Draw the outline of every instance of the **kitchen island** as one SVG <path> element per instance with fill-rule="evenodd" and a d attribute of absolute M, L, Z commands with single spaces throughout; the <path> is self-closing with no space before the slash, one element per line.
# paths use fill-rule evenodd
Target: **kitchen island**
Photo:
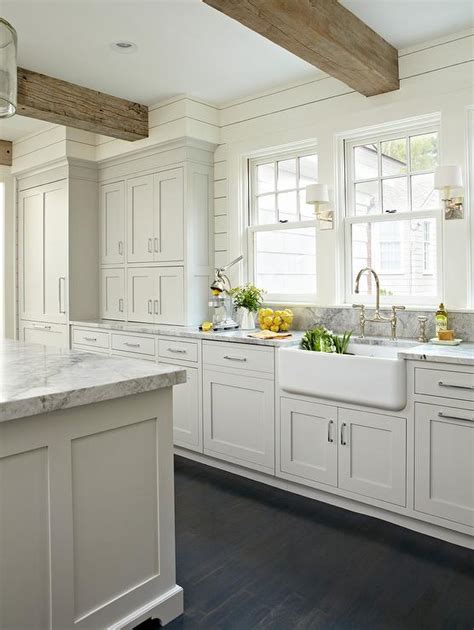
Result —
<path fill-rule="evenodd" d="M 176 585 L 175 555 L 172 425 L 172 387 L 186 381 L 186 371 L 178 367 L 2 340 L 0 349 L 0 630 L 128 629 L 153 616 L 164 625 L 182 612 L 182 589 Z"/>

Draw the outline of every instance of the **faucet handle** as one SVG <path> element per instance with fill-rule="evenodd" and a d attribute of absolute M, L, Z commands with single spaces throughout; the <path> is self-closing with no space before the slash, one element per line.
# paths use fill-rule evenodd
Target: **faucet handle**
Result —
<path fill-rule="evenodd" d="M 403 305 L 394 305 L 392 306 L 392 310 L 394 313 L 398 310 L 404 310 L 407 308 Z"/>
<path fill-rule="evenodd" d="M 352 308 L 357 309 L 365 310 L 363 309 L 365 309 L 365 305 L 363 304 L 352 304 Z"/>

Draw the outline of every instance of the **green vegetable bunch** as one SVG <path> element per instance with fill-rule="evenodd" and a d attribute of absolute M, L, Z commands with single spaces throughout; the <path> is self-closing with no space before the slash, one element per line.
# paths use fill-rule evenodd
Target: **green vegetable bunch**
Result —
<path fill-rule="evenodd" d="M 333 353 L 346 354 L 351 337 L 352 331 L 346 331 L 342 336 L 335 334 L 321 325 L 305 332 L 301 342 L 302 349 L 310 351 Z"/>
<path fill-rule="evenodd" d="M 250 282 L 244 286 L 235 288 L 230 291 L 235 308 L 245 308 L 252 312 L 256 312 L 262 307 L 264 290 L 258 288 Z"/>

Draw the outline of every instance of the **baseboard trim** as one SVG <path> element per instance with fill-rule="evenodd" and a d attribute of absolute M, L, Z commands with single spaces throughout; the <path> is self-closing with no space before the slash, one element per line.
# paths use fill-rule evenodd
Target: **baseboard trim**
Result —
<path fill-rule="evenodd" d="M 300 485 L 293 482 L 281 479 L 232 464 L 181 448 L 175 447 L 175 454 L 191 460 L 277 488 L 286 491 L 319 501 L 394 524 L 422 534 L 470 549 L 474 549 L 474 540 L 472 535 L 445 528 L 422 520 L 418 520 L 410 516 L 387 511 L 375 506 L 349 499 L 345 497 Z"/>
<path fill-rule="evenodd" d="M 107 628 L 107 630 L 131 630 L 136 626 L 150 618 L 159 619 L 162 626 L 167 624 L 182 614 L 184 609 L 183 600 L 183 590 L 180 586 L 176 585 L 174 587 L 150 602 L 141 607 Z"/>

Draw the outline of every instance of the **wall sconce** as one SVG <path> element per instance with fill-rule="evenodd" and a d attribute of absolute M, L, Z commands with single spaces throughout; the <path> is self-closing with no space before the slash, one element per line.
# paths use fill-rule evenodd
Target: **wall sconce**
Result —
<path fill-rule="evenodd" d="M 319 228 L 322 230 L 332 230 L 334 226 L 334 211 L 328 208 L 324 209 L 320 207 L 329 204 L 329 195 L 328 186 L 324 184 L 314 184 L 306 187 L 306 203 L 315 205 L 315 209 L 314 213 L 319 222 Z"/>
<path fill-rule="evenodd" d="M 453 196 L 452 189 L 458 188 L 462 188 L 463 183 L 462 178 L 462 172 L 460 166 L 443 166 L 438 166 L 435 171 L 434 186 L 435 190 L 443 190 L 442 199 L 444 206 L 445 220 L 464 219 L 463 196 Z"/>

